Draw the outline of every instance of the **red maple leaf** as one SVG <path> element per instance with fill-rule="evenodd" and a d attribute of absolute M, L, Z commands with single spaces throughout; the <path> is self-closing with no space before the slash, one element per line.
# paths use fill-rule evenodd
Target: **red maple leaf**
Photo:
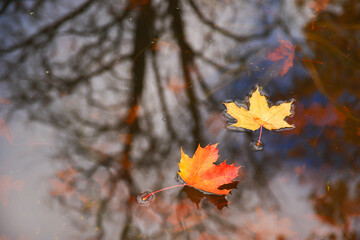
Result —
<path fill-rule="evenodd" d="M 0 177 L 0 201 L 2 202 L 3 206 L 6 206 L 8 202 L 10 193 L 8 193 L 12 190 L 20 191 L 22 188 L 24 184 L 24 181 L 22 180 L 18 180 L 12 181 L 12 176 L 6 175 Z"/>
<path fill-rule="evenodd" d="M 228 189 L 219 189 L 222 185 L 229 184 L 238 176 L 239 168 L 233 165 L 228 165 L 225 161 L 218 165 L 213 164 L 219 159 L 217 144 L 209 145 L 203 148 L 199 145 L 192 158 L 187 155 L 181 150 L 181 160 L 179 164 L 179 175 L 185 182 L 188 185 L 206 192 L 214 194 L 226 195 L 232 190 Z"/>
<path fill-rule="evenodd" d="M 157 51 L 158 51 L 171 50 L 169 51 L 179 50 L 179 47 L 175 44 L 169 42 L 163 41 L 159 40 L 161 41 L 158 41 L 152 45 L 152 50 Z"/>
<path fill-rule="evenodd" d="M 283 40 L 279 35 L 279 38 L 280 46 L 272 51 L 268 50 L 267 59 L 274 62 L 283 61 L 282 63 L 282 67 L 280 71 L 280 76 L 284 76 L 293 65 L 293 63 L 295 47 L 292 43 L 286 40 Z"/>

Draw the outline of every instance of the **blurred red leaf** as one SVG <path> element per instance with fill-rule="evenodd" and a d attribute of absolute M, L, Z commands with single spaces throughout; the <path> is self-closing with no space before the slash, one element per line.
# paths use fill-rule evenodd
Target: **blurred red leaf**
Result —
<path fill-rule="evenodd" d="M 0 117 L 0 136 L 4 136 L 10 143 L 13 143 L 13 136 L 11 132 L 9 130 L 6 124 L 6 123 L 3 118 Z"/>
<path fill-rule="evenodd" d="M 273 239 L 279 237 L 289 237 L 294 236 L 298 234 L 291 230 L 290 226 L 292 225 L 291 220 L 286 218 L 278 218 L 275 213 L 266 213 L 262 210 L 260 208 L 256 208 L 256 221 L 250 223 L 246 223 L 246 225 L 250 231 L 256 234 L 255 239 Z"/>
<path fill-rule="evenodd" d="M 139 105 L 136 105 L 132 107 L 128 110 L 127 116 L 125 120 L 125 123 L 129 124 L 133 124 L 135 121 L 138 115 L 139 115 L 140 107 Z"/>
<path fill-rule="evenodd" d="M 30 238 L 23 235 L 21 235 L 16 239 L 19 240 L 29 240 L 34 238 Z"/>
<path fill-rule="evenodd" d="M 183 219 L 187 216 L 191 214 L 193 209 L 191 209 L 190 205 L 183 202 L 181 202 L 174 206 L 174 208 L 175 208 L 171 215 L 167 218 L 167 221 L 173 223 L 171 224 L 176 225 L 179 221 L 179 220 Z"/>
<path fill-rule="evenodd" d="M 52 189 L 49 193 L 53 196 L 64 196 L 67 198 L 72 197 L 75 192 L 75 188 L 71 183 L 67 182 L 60 181 L 59 179 L 50 179 L 50 184 L 52 185 Z"/>
<path fill-rule="evenodd" d="M 19 237 L 15 240 L 29 240 L 34 238 L 25 237 L 24 235 L 19 235 Z M 11 240 L 11 239 L 4 235 L 1 235 L 0 238 L 0 240 Z"/>
<path fill-rule="evenodd" d="M 204 220 L 205 216 L 200 213 L 195 209 L 194 205 L 190 205 L 184 201 L 182 201 L 177 204 L 173 205 L 171 213 L 167 219 L 167 222 L 171 223 L 173 225 L 173 229 L 174 233 L 187 230 L 195 226 L 200 223 Z"/>
<path fill-rule="evenodd" d="M 132 134 L 119 134 L 119 141 L 123 144 L 127 145 L 131 145 L 132 144 L 133 136 Z"/>
<path fill-rule="evenodd" d="M 12 181 L 12 176 L 6 175 L 4 175 L 0 177 L 0 201 L 2 202 L 3 206 L 6 206 L 8 202 L 10 193 L 11 189 L 12 190 L 20 191 L 22 188 L 24 184 L 24 181 L 22 180 L 18 180 Z"/>
<path fill-rule="evenodd" d="M 343 125 L 346 118 L 346 116 L 335 107 L 332 103 L 328 103 L 325 108 L 320 104 L 316 102 L 310 105 L 305 111 L 305 116 L 306 118 L 308 123 L 311 123 L 317 126 L 322 126 L 326 125 L 331 126 L 341 126 Z"/>
<path fill-rule="evenodd" d="M 308 7 L 314 10 L 314 15 L 312 23 L 312 29 L 314 29 L 315 23 L 315 19 L 316 17 L 320 12 L 325 10 L 330 0 L 313 0 L 308 3 Z"/>
<path fill-rule="evenodd" d="M 316 14 L 320 12 L 321 11 L 325 10 L 330 0 L 313 0 L 308 3 L 309 8 L 313 9 Z"/>
<path fill-rule="evenodd" d="M 208 234 L 207 232 L 202 232 L 200 236 L 195 240 L 217 240 L 228 239 L 226 238 L 217 236 Z"/>
<path fill-rule="evenodd" d="M 59 179 L 63 179 L 65 182 L 69 182 L 73 180 L 74 179 L 76 174 L 77 174 L 77 171 L 76 170 L 71 167 L 73 166 L 69 166 L 66 170 L 61 171 L 57 171 L 57 176 Z"/>
<path fill-rule="evenodd" d="M 79 200 L 83 203 L 82 210 L 83 211 L 85 212 L 91 210 L 91 209 L 95 210 L 95 209 L 100 206 L 99 205 L 97 201 L 96 200 L 92 200 L 83 195 L 79 195 Z"/>
<path fill-rule="evenodd" d="M 331 103 L 329 103 L 324 107 L 320 104 L 316 102 L 312 103 L 308 108 L 304 108 L 303 103 L 302 105 L 299 101 L 296 105 L 297 113 L 294 117 L 293 121 L 296 126 L 296 128 L 289 131 L 289 134 L 299 134 L 303 131 L 303 127 L 309 124 L 312 124 L 319 127 L 324 127 L 318 134 L 318 138 L 322 134 L 328 137 L 336 137 L 327 127 L 325 130 L 324 126 L 337 127 L 341 127 L 345 125 L 345 121 L 347 118 L 344 113 L 339 110 Z M 285 131 L 284 134 L 287 134 Z"/>
<path fill-rule="evenodd" d="M 297 177 L 302 176 L 306 175 L 305 174 L 306 166 L 304 163 L 302 166 L 296 166 L 294 169 L 294 171 Z"/>
<path fill-rule="evenodd" d="M 10 101 L 9 100 L 4 98 L 0 98 L 0 104 L 10 104 Z"/>
<path fill-rule="evenodd" d="M 152 46 L 152 50 L 159 51 L 166 50 L 164 49 L 175 50 L 179 50 L 179 47 L 175 44 L 164 41 L 159 41 L 155 43 Z"/>
<path fill-rule="evenodd" d="M 182 92 L 186 87 L 186 83 L 182 82 L 180 78 L 178 76 L 175 76 L 171 77 L 167 85 L 167 88 L 175 94 L 178 94 Z"/>
<path fill-rule="evenodd" d="M 274 50 L 272 51 L 268 50 L 267 59 L 274 62 L 283 61 L 282 63 L 282 67 L 280 71 L 280 76 L 284 76 L 293 65 L 295 46 L 294 47 L 290 41 L 284 40 L 279 36 L 279 38 L 280 46 Z"/>
<path fill-rule="evenodd" d="M 205 124 L 205 125 L 214 136 L 217 136 L 220 131 L 223 130 L 225 125 L 226 125 L 226 121 L 224 118 L 222 113 L 216 112 L 214 113 L 212 113 L 208 118 Z"/>
<path fill-rule="evenodd" d="M 50 179 L 50 184 L 52 185 L 52 189 L 49 193 L 53 196 L 64 196 L 67 198 L 72 197 L 75 192 L 75 187 L 73 186 L 74 182 L 75 176 L 78 172 L 70 166 L 65 170 L 57 172 L 57 178 Z"/>

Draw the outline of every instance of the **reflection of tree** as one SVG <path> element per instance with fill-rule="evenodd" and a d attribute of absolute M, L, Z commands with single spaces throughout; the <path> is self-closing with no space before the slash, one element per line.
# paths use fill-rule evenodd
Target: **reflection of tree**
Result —
<path fill-rule="evenodd" d="M 230 1 L 229 5 L 191 0 L 152 1 L 148 0 L 112 1 L 98 1 L 90 0 L 75 4 L 70 1 L 56 1 L 47 4 L 42 0 L 38 0 L 28 6 L 17 1 L 6 1 L 0 6 L 2 33 L 6 37 L 0 49 L 1 61 L 0 81 L 9 89 L 14 109 L 26 109 L 30 118 L 53 126 L 58 129 L 62 146 L 57 155 L 77 172 L 76 178 L 68 182 L 77 192 L 73 198 L 58 197 L 62 204 L 70 209 L 94 215 L 94 232 L 88 233 L 104 239 L 110 234 L 106 226 L 117 214 L 122 216 L 120 231 L 116 233 L 122 240 L 136 236 L 137 227 L 134 219 L 135 199 L 143 185 L 156 188 L 162 185 L 169 186 L 163 182 L 174 175 L 180 147 L 195 149 L 198 143 L 205 144 L 216 141 L 223 141 L 225 158 L 247 163 L 247 184 L 233 194 L 239 199 L 233 206 L 242 210 L 242 200 L 246 190 L 256 192 L 260 199 L 266 199 L 264 205 L 274 207 L 280 205 L 267 184 L 281 166 L 281 160 L 290 157 L 275 153 L 255 154 L 248 149 L 248 143 L 252 137 L 250 133 L 240 135 L 222 130 L 218 135 L 210 138 L 204 126 L 208 116 L 219 112 L 224 98 L 221 94 L 233 96 L 244 95 L 254 83 L 251 74 L 256 75 L 256 64 L 268 39 L 278 27 L 291 39 L 291 35 L 285 22 L 278 13 L 272 22 L 268 16 L 268 5 L 258 0 L 245 6 L 261 14 L 248 14 L 241 1 Z M 231 232 L 238 226 L 205 208 L 209 216 L 209 222 L 215 222 Z M 179 79 L 179 85 L 185 86 L 174 95 L 167 87 L 172 77 Z M 233 17 L 234 26 L 220 22 L 223 8 Z M 242 17 L 249 19 L 251 15 L 249 31 L 242 31 Z M 153 182 L 150 186 L 134 177 L 139 175 L 146 176 Z M 236 79 L 247 83 L 239 92 L 234 83 Z M 307 83 L 300 83 L 298 88 L 308 90 Z M 166 219 L 160 218 L 160 225 L 166 228 Z M 207 227 L 199 221 L 199 232 Z M 278 98 L 287 100 L 291 94 L 287 94 Z M 201 29 L 198 37 L 194 29 Z M 174 174 L 168 174 L 169 167 Z M 31 23 L 29 28 L 24 22 Z M 29 14 L 32 9 L 36 14 Z"/>
<path fill-rule="evenodd" d="M 355 230 L 351 226 L 352 222 L 360 215 L 359 200 L 359 193 L 360 182 L 355 186 L 355 190 L 353 196 L 350 196 L 349 187 L 353 187 L 347 185 L 345 181 L 340 180 L 335 183 L 333 187 L 328 186 L 326 192 L 322 195 L 318 196 L 314 193 L 312 197 L 314 200 L 314 206 L 317 216 L 324 222 L 342 230 L 344 239 L 356 239 L 356 234 Z"/>
<path fill-rule="evenodd" d="M 316 66 L 310 63 L 305 64 L 316 86 L 324 96 L 328 99 L 330 104 L 336 108 L 337 114 L 333 115 L 333 119 L 346 119 L 341 123 L 332 125 L 326 122 L 326 133 L 320 138 L 327 152 L 324 155 L 326 162 L 330 166 L 339 162 L 335 155 L 337 152 L 341 152 L 341 159 L 343 168 L 337 174 L 339 177 L 334 184 L 328 185 L 322 195 L 319 186 L 314 187 L 314 192 L 312 196 L 315 211 L 319 219 L 325 223 L 338 229 L 342 232 L 341 239 L 356 239 L 359 232 L 356 231 L 358 224 L 359 208 L 360 200 L 356 196 L 360 195 L 355 187 L 359 179 L 353 173 L 359 171 L 360 164 L 358 160 L 359 150 L 352 147 L 359 144 L 359 138 L 355 131 L 359 128 L 360 118 L 358 108 L 348 107 L 354 103 L 353 98 L 359 95 L 359 81 L 358 81 L 360 58 L 358 46 L 353 45 L 356 38 L 357 30 L 354 29 L 353 20 L 359 18 L 359 12 L 355 10 L 360 5 L 355 1 L 344 1 L 341 5 L 343 12 L 339 14 L 331 12 L 326 12 L 320 13 L 317 17 L 317 22 L 315 30 L 306 32 L 306 37 L 310 48 L 318 59 L 331 59 L 320 66 Z M 339 126 L 342 126 L 341 132 L 342 136 L 339 136 Z M 332 150 L 333 146 L 338 146 L 335 152 Z M 347 169 L 351 169 L 350 173 Z"/>

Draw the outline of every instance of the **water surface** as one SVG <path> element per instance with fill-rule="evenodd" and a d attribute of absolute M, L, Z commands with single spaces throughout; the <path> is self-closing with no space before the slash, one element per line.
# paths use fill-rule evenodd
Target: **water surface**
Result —
<path fill-rule="evenodd" d="M 0 239 L 281 239 L 360 239 L 360 147 L 360 46 L 358 41 L 360 32 L 360 5 L 358 1 L 296 0 L 281 1 L 185 0 L 162 1 L 158 0 L 56 1 L 33 0 L 29 1 L 3 1 L 0 8 Z M 226 199 L 218 199 L 189 187 L 172 189 L 157 194 L 149 206 L 143 207 L 136 200 L 138 194 L 176 185 L 181 149 L 191 157 L 197 147 L 218 143 L 220 162 L 225 161 L 242 167 L 238 185 Z M 263 151 L 253 151 L 248 145 L 259 137 L 259 131 L 238 132 L 227 129 L 223 103 L 229 100 L 244 100 L 258 85 L 273 103 L 295 99 L 295 115 L 286 120 L 297 127 L 292 130 L 273 132 L 264 129 L 262 133 Z"/>

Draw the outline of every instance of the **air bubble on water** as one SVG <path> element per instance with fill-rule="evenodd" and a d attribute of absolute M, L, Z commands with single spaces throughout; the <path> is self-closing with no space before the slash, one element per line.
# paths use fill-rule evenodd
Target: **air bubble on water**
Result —
<path fill-rule="evenodd" d="M 154 194 L 150 194 L 152 193 L 148 191 L 143 193 L 142 193 L 137 196 L 137 202 L 142 206 L 149 206 L 154 199 L 155 199 L 155 195 Z"/>
<path fill-rule="evenodd" d="M 261 141 L 258 140 L 250 142 L 250 146 L 249 144 L 251 150 L 255 151 L 259 151 L 263 150 L 264 146 L 263 142 L 260 140 Z"/>
<path fill-rule="evenodd" d="M 163 116 L 162 121 L 166 121 L 166 117 L 164 117 Z"/>

